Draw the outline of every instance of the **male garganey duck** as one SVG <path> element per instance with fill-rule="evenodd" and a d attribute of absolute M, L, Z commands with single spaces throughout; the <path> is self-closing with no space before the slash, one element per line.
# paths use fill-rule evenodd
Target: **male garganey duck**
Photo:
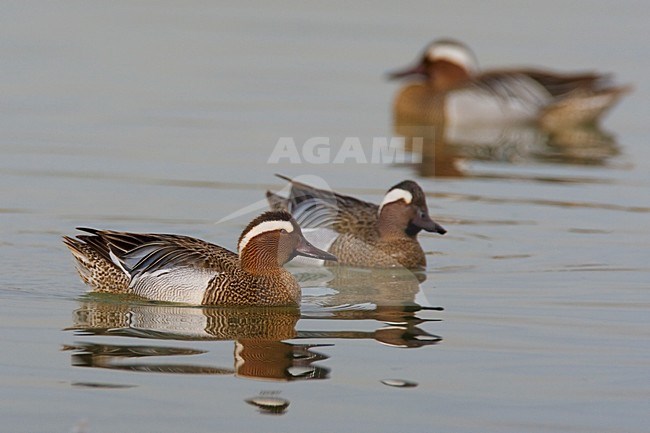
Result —
<path fill-rule="evenodd" d="M 420 79 L 406 85 L 399 91 L 394 103 L 394 114 L 397 125 L 443 125 L 448 128 L 482 126 L 493 124 L 533 123 L 552 130 L 594 123 L 629 90 L 630 86 L 613 86 L 606 75 L 594 73 L 562 74 L 540 69 L 527 68 L 480 71 L 474 53 L 463 43 L 452 40 L 438 40 L 427 46 L 415 66 L 389 74 L 390 79 L 415 76 Z"/>
<path fill-rule="evenodd" d="M 339 264 L 360 267 L 403 267 L 411 269 L 423 269 L 426 265 L 425 255 L 416 235 L 422 230 L 443 234 L 447 231 L 430 217 L 424 193 L 418 184 L 409 180 L 401 182 L 389 189 L 379 206 L 348 196 L 320 189 L 280 176 L 291 183 L 291 191 L 288 199 L 268 191 L 267 198 L 272 209 L 288 210 L 303 226 L 305 236 L 315 245 L 337 256 Z"/>
<path fill-rule="evenodd" d="M 74 238 L 65 236 L 64 241 L 76 260 L 76 267 L 83 281 L 98 292 L 128 293 L 152 300 L 192 304 L 230 306 L 298 306 L 301 298 L 301 289 L 293 275 L 283 268 L 284 264 L 297 255 L 326 260 L 336 260 L 335 256 L 316 248 L 305 239 L 299 226 L 288 212 L 272 211 L 263 214 L 252 221 L 241 234 L 238 244 L 238 254 L 216 245 L 190 237 L 168 234 L 140 234 L 82 228 L 78 229 L 88 233 Z"/>

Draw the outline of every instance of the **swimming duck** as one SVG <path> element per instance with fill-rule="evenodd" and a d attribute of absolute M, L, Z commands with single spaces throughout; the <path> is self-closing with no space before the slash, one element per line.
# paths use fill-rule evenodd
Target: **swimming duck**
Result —
<path fill-rule="evenodd" d="M 300 286 L 292 274 L 281 266 L 297 255 L 327 260 L 336 260 L 335 256 L 316 248 L 305 239 L 299 226 L 288 212 L 272 211 L 263 214 L 252 221 L 241 234 L 238 243 L 238 254 L 216 245 L 191 237 L 168 234 L 139 234 L 87 228 L 78 228 L 90 235 L 79 235 L 75 238 L 64 236 L 64 242 L 74 256 L 78 272 L 84 282 L 98 292 L 128 293 L 152 300 L 207 305 L 238 306 L 295 306 L 299 304 L 301 293 Z"/>
<path fill-rule="evenodd" d="M 272 209 L 288 210 L 303 225 L 305 236 L 318 247 L 337 256 L 339 264 L 361 267 L 405 267 L 411 269 L 423 269 L 426 265 L 426 257 L 416 236 L 423 230 L 445 235 L 446 230 L 430 218 L 424 193 L 416 182 L 408 180 L 401 182 L 390 188 L 379 205 L 367 202 L 348 196 L 310 186 L 283 176 L 278 176 L 290 182 L 291 190 L 289 198 L 284 198 L 267 190 L 267 198 Z"/>
<path fill-rule="evenodd" d="M 475 55 L 465 44 L 454 40 L 438 40 L 428 45 L 415 66 L 389 74 L 390 79 L 414 76 L 420 77 L 419 81 L 408 84 L 399 91 L 394 103 L 395 122 L 402 125 L 443 124 L 447 127 L 481 126 L 486 124 L 503 123 L 532 122 L 548 129 L 555 130 L 571 126 L 594 123 L 629 90 L 629 86 L 613 86 L 607 76 L 596 73 L 562 74 L 539 69 L 509 69 L 480 72 Z"/>

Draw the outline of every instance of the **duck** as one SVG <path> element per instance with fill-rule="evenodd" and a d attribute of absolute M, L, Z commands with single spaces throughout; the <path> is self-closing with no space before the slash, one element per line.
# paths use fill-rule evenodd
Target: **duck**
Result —
<path fill-rule="evenodd" d="M 332 261 L 336 261 L 336 256 L 315 247 L 305 239 L 298 224 L 287 211 L 267 211 L 251 221 L 243 231 L 238 242 L 238 253 L 196 238 L 172 234 L 143 234 L 85 228 L 77 229 L 86 233 L 75 237 L 64 236 L 63 241 L 74 257 L 77 270 L 82 280 L 96 292 L 120 293 L 133 295 L 150 300 L 198 305 L 239 306 L 298 306 L 301 298 L 301 290 L 296 278 L 282 266 L 297 255 Z"/>
<path fill-rule="evenodd" d="M 430 217 L 424 192 L 415 181 L 407 180 L 400 182 L 389 189 L 379 205 L 345 195 L 311 186 L 282 175 L 277 175 L 290 183 L 290 194 L 288 199 L 268 190 L 266 194 L 271 209 L 288 211 L 303 227 L 306 238 L 320 249 L 327 251 L 336 256 L 340 265 L 369 268 L 389 268 L 402 267 L 414 270 L 426 269 L 426 259 L 425 254 L 418 240 L 418 235 L 422 230 L 444 235 L 447 230 Z M 321 261 L 317 264 L 326 264 Z"/>
<path fill-rule="evenodd" d="M 632 87 L 612 85 L 610 76 L 594 72 L 578 73 L 560 73 L 538 68 L 516 68 L 483 71 L 479 69 L 477 58 L 471 49 L 462 42 L 451 39 L 440 39 L 427 45 L 416 64 L 410 67 L 389 73 L 389 79 L 417 77 L 398 91 L 393 106 L 394 117 L 397 125 L 443 125 L 448 128 L 475 127 L 498 124 L 508 125 L 526 123 L 550 130 L 557 130 L 596 123 Z"/>

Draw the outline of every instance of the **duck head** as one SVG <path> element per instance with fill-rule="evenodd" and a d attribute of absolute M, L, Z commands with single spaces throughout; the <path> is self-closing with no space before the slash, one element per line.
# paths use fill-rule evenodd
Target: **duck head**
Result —
<path fill-rule="evenodd" d="M 389 79 L 398 79 L 413 76 L 423 77 L 437 91 L 443 91 L 467 80 L 478 73 L 478 62 L 473 52 L 464 44 L 455 40 L 445 39 L 432 42 L 427 46 L 416 64 L 407 68 L 389 73 Z"/>
<path fill-rule="evenodd" d="M 429 214 L 425 196 L 420 186 L 414 181 L 406 180 L 390 188 L 383 200 L 379 208 L 378 230 L 382 239 L 389 239 L 393 237 L 415 237 L 422 230 L 443 235 L 447 232 L 441 225 L 432 220 Z"/>
<path fill-rule="evenodd" d="M 238 244 L 238 250 L 241 264 L 243 269 L 249 272 L 258 274 L 276 270 L 298 255 L 325 260 L 338 260 L 335 256 L 317 248 L 308 242 L 304 237 L 299 226 L 289 213 L 284 211 L 269 211 L 261 215 L 252 221 L 241 234 Z"/>

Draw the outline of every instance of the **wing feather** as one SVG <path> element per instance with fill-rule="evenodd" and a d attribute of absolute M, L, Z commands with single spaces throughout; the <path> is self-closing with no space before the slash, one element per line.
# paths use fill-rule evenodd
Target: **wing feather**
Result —
<path fill-rule="evenodd" d="M 292 214 L 301 227 L 312 228 L 329 228 L 341 233 L 354 233 L 372 236 L 375 230 L 379 209 L 377 205 L 349 196 L 310 186 L 278 174 L 277 176 L 292 183 L 290 195 L 284 202 L 276 194 L 266 193 L 272 207 L 283 203 Z"/>
<path fill-rule="evenodd" d="M 107 259 L 124 269 L 133 279 L 145 273 L 150 274 L 160 270 L 164 270 L 177 267 L 192 268 L 221 272 L 226 268 L 233 268 L 238 260 L 236 254 L 222 247 L 197 239 L 184 236 L 164 234 L 140 234 L 90 229 L 80 229 L 94 235 L 90 236 L 80 236 L 84 241 L 93 245 Z"/>

